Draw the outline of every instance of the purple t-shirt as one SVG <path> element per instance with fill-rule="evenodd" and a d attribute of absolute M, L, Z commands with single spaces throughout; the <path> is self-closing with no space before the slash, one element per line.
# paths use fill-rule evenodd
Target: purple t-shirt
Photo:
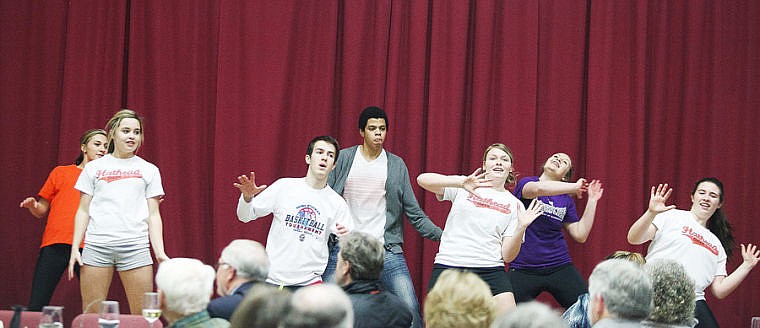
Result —
<path fill-rule="evenodd" d="M 538 199 L 544 203 L 544 213 L 533 222 L 526 230 L 524 242 L 518 255 L 510 264 L 510 268 L 526 269 L 551 268 L 571 263 L 569 252 L 562 230 L 563 224 L 579 221 L 574 201 L 568 194 L 552 196 L 539 196 Z M 527 208 L 532 200 L 523 198 L 521 193 L 526 183 L 540 180 L 536 175 L 520 179 L 514 191 L 515 196 L 523 202 Z"/>

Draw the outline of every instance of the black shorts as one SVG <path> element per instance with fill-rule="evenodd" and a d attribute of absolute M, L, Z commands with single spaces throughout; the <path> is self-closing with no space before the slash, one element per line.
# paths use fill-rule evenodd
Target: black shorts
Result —
<path fill-rule="evenodd" d="M 508 292 L 513 292 L 512 286 L 508 278 L 504 266 L 494 267 L 475 268 L 469 267 L 456 267 L 439 264 L 434 264 L 433 270 L 428 285 L 428 292 L 434 285 L 441 273 L 447 269 L 457 269 L 474 273 L 480 277 L 491 288 L 492 295 L 496 295 Z"/>

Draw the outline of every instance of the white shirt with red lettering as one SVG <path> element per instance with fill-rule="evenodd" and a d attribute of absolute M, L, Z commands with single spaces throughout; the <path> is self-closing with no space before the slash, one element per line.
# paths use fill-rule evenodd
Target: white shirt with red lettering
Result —
<path fill-rule="evenodd" d="M 438 264 L 460 267 L 496 267 L 504 265 L 501 250 L 502 238 L 512 236 L 517 225 L 518 208 L 524 211 L 524 206 L 517 198 L 507 191 L 500 192 L 490 188 L 476 188 L 477 197 L 460 188 L 445 188 L 443 197 L 439 199 L 452 201 L 451 209 L 447 218 L 441 239 L 439 249 L 434 262 Z"/>
<path fill-rule="evenodd" d="M 691 212 L 683 210 L 674 209 L 659 214 L 654 218 L 653 224 L 657 227 L 657 231 L 649 246 L 646 257 L 647 262 L 654 259 L 667 259 L 674 260 L 683 265 L 686 271 L 695 283 L 696 300 L 705 300 L 704 291 L 712 282 L 715 276 L 726 276 L 726 254 L 719 239 L 710 231 L 698 223 Z"/>
<path fill-rule="evenodd" d="M 108 154 L 90 162 L 85 166 L 74 187 L 81 192 L 92 196 L 89 209 L 90 220 L 85 233 L 85 239 L 86 243 L 98 246 L 116 246 L 149 245 L 148 230 L 148 213 L 147 198 L 159 197 L 164 195 L 159 168 L 136 155 L 125 159 L 117 158 Z"/>

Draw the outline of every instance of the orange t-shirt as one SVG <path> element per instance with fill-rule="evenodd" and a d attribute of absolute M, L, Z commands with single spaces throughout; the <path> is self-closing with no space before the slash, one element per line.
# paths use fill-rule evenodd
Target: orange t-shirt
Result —
<path fill-rule="evenodd" d="M 53 169 L 39 193 L 39 196 L 49 201 L 49 212 L 47 218 L 47 222 L 40 247 L 44 247 L 52 244 L 71 244 L 73 237 L 75 215 L 79 205 L 80 193 L 74 186 L 82 170 L 75 165 L 68 165 L 64 166 L 58 166 Z"/>

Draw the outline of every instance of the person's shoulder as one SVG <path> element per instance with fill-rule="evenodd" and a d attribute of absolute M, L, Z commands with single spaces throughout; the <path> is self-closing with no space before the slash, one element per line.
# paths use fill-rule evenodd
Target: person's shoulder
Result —
<path fill-rule="evenodd" d="M 678 208 L 674 209 L 668 210 L 667 211 L 657 214 L 655 218 L 663 219 L 666 218 L 669 220 L 679 220 L 690 219 L 689 214 L 690 216 L 690 212 L 685 210 L 677 209 Z"/>
<path fill-rule="evenodd" d="M 391 152 L 384 148 L 383 150 L 385 153 L 389 161 L 393 160 L 395 161 L 399 161 L 402 163 L 404 163 L 404 161 L 402 157 Z"/>
<path fill-rule="evenodd" d="M 526 176 L 524 177 L 523 177 L 518 180 L 518 184 L 524 184 L 530 182 L 534 182 L 539 180 L 539 176 Z"/>
<path fill-rule="evenodd" d="M 78 167 L 78 166 L 74 164 L 69 164 L 71 165 L 61 165 L 54 167 L 52 171 L 51 170 L 51 175 L 56 174 L 65 174 L 80 173 L 82 169 Z"/>
<path fill-rule="evenodd" d="M 133 158 L 135 161 L 140 163 L 140 164 L 148 166 L 152 168 L 158 169 L 156 165 L 149 161 L 137 155 L 134 155 Z"/>
<path fill-rule="evenodd" d="M 341 149 L 340 151 L 342 152 L 346 152 L 355 151 L 358 149 L 359 145 L 354 145 L 352 146 L 346 147 Z"/>
<path fill-rule="evenodd" d="M 344 148 L 340 149 L 340 154 L 337 160 L 340 161 L 344 161 L 349 159 L 349 158 L 354 156 L 358 149 L 359 145 L 353 145 L 355 146 L 351 146 Z"/>
<path fill-rule="evenodd" d="M 328 184 L 322 190 L 323 193 L 333 201 L 337 202 L 342 205 L 342 204 L 346 204 L 346 208 L 348 206 L 346 203 L 344 198 L 339 194 Z"/>

